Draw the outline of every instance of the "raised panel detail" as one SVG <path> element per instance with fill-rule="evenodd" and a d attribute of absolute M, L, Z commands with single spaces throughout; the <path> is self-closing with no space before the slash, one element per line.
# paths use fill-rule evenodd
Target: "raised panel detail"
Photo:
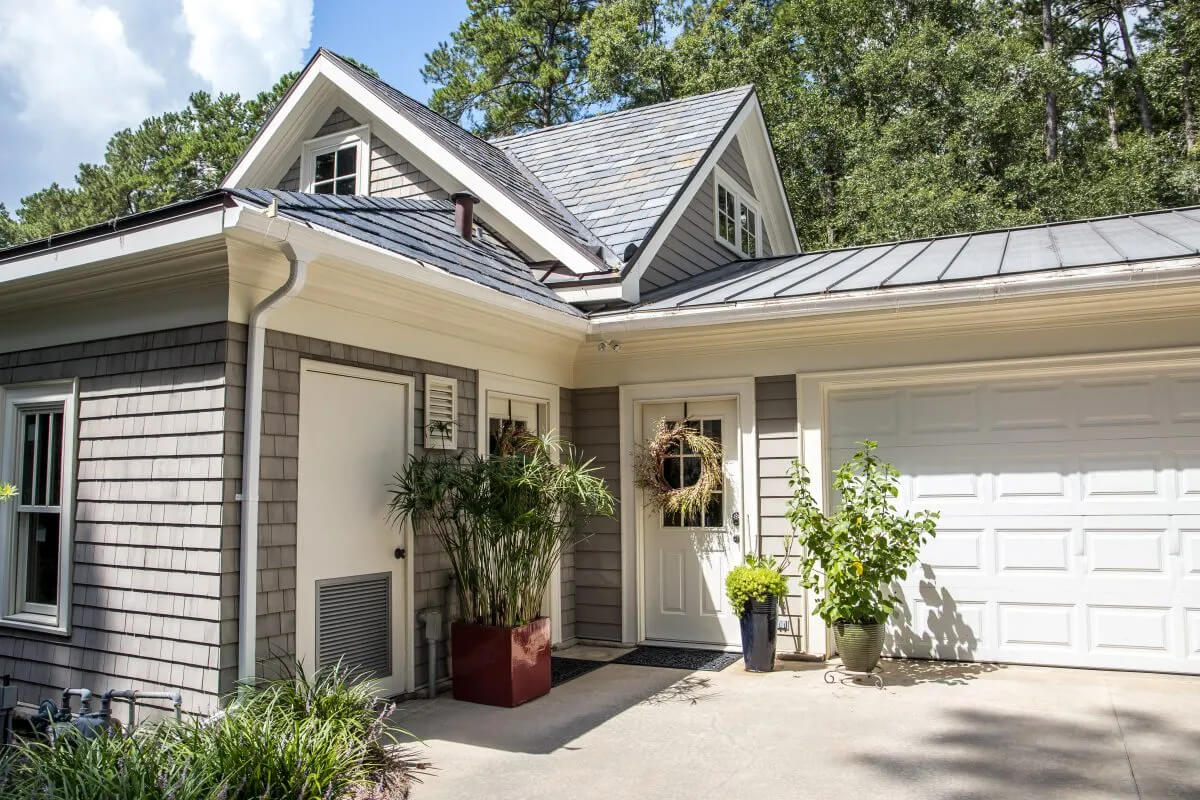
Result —
<path fill-rule="evenodd" d="M 1200 529 L 1181 528 L 1179 532 L 1181 541 L 1181 550 L 1184 560 L 1184 566 L 1185 574 L 1200 578 Z"/>
<path fill-rule="evenodd" d="M 967 530 L 939 529 L 937 536 L 926 544 L 921 552 L 920 561 L 936 569 L 979 570 L 983 566 L 981 561 L 983 529 Z"/>
<path fill-rule="evenodd" d="M 1119 425 L 1139 425 L 1152 424 L 1156 422 L 1152 384 L 1149 380 L 1128 380 L 1124 381 L 1088 381 L 1080 382 L 1079 424 L 1086 426 Z"/>
<path fill-rule="evenodd" d="M 913 498 L 918 500 L 968 498 L 975 498 L 979 497 L 978 477 L 974 472 L 955 472 L 947 471 L 938 473 L 924 473 L 914 476 L 912 483 Z"/>
<path fill-rule="evenodd" d="M 1007 459 L 998 464 L 996 468 L 996 493 L 998 498 L 1011 500 L 1060 498 L 1064 500 L 1067 496 L 1066 475 L 1070 473 L 1070 466 L 1058 459 L 1051 461 L 1030 458 L 1017 460 Z"/>
<path fill-rule="evenodd" d="M 1200 501 L 1200 453 L 1192 452 L 1178 454 L 1178 492 L 1180 499 Z"/>
<path fill-rule="evenodd" d="M 1200 376 L 1190 376 L 1186 377 L 1177 377 L 1170 380 L 1170 400 L 1172 420 L 1176 422 L 1200 422 Z"/>
<path fill-rule="evenodd" d="M 994 410 L 991 428 L 1001 430 L 1042 429 L 1067 426 L 1068 422 L 1063 412 L 1066 407 L 1062 384 L 1037 384 L 1033 385 L 1001 385 L 993 389 Z"/>
<path fill-rule="evenodd" d="M 833 407 L 830 413 L 831 431 L 834 436 L 849 436 L 857 440 L 882 433 L 895 433 L 898 426 L 897 393 L 893 391 L 881 392 L 847 393 L 836 396 L 832 402 Z"/>
<path fill-rule="evenodd" d="M 1187 658 L 1200 660 L 1200 609 L 1193 609 L 1189 608 L 1184 611 L 1185 615 L 1186 653 Z"/>
<path fill-rule="evenodd" d="M 714 616 L 723 612 L 727 604 L 725 597 L 725 583 L 726 571 L 724 567 L 724 551 L 703 554 L 701 564 L 701 597 L 700 602 L 702 615 Z"/>
<path fill-rule="evenodd" d="M 1043 571 L 1068 572 L 1070 566 L 1069 555 L 1070 529 L 1023 530 L 999 529 L 996 531 L 997 563 L 999 571 Z"/>
<path fill-rule="evenodd" d="M 1165 531 L 1159 530 L 1129 531 L 1084 530 L 1085 544 L 1089 557 L 1089 568 L 1095 572 L 1124 572 L 1157 573 L 1163 570 L 1163 551 Z"/>
<path fill-rule="evenodd" d="M 908 655 L 949 660 L 967 660 L 975 657 L 979 650 L 991 646 L 985 626 L 987 604 L 982 601 L 959 601 L 948 592 L 943 591 L 940 597 L 914 603 L 914 612 L 917 616 L 917 628 L 921 634 L 918 641 L 905 641 L 902 635 L 895 637 L 898 645 Z"/>
<path fill-rule="evenodd" d="M 977 388 L 971 387 L 945 390 L 913 391 L 910 395 L 910 405 L 912 421 L 912 432 L 917 433 L 962 432 L 979 430 L 979 398 Z"/>
<path fill-rule="evenodd" d="M 1121 455 L 1089 456 L 1083 459 L 1082 468 L 1084 475 L 1084 491 L 1086 496 L 1114 498 L 1127 497 L 1152 497 L 1160 493 L 1156 460 L 1152 454 L 1123 454 Z"/>
<path fill-rule="evenodd" d="M 1024 647 L 1031 646 L 1070 648 L 1073 643 L 1072 618 L 1073 607 L 1069 605 L 1046 605 L 1001 603 L 999 609 L 1001 645 L 1006 646 Z"/>
<path fill-rule="evenodd" d="M 1168 626 L 1169 609 L 1163 608 L 1094 607 L 1088 609 L 1090 643 L 1092 648 L 1152 651 L 1164 652 L 1169 649 L 1170 641 Z"/>
<path fill-rule="evenodd" d="M 686 582 L 683 553 L 677 550 L 660 550 L 660 608 L 663 613 L 682 614 L 686 612 L 685 598 Z"/>

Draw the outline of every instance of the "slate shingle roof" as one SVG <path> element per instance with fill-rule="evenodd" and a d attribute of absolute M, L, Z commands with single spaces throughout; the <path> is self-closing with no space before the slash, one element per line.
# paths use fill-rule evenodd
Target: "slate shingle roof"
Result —
<path fill-rule="evenodd" d="M 583 316 L 579 310 L 559 299 L 550 288 L 536 280 L 528 265 L 498 239 L 480 226 L 476 226 L 476 234 L 469 243 L 458 235 L 454 222 L 454 206 L 450 201 L 358 196 L 340 196 L 262 189 L 233 189 L 228 192 L 240 200 L 264 207 L 277 198 L 281 215 L 327 229 L 441 269 L 449 273 L 512 296 L 575 316 Z"/>
<path fill-rule="evenodd" d="M 326 54 L 345 66 L 352 76 L 392 108 L 422 128 L 430 135 L 454 150 L 481 173 L 551 227 L 562 233 L 601 267 L 607 267 L 595 251 L 601 242 L 532 176 L 497 147 L 472 134 L 382 81 L 366 73 L 331 51 L 325 50 Z"/>
<path fill-rule="evenodd" d="M 603 114 L 585 119 L 490 141 L 524 164 L 556 198 L 616 254 L 621 255 L 629 243 L 639 245 L 645 239 L 693 171 L 753 91 L 748 85 L 636 109 Z"/>
<path fill-rule="evenodd" d="M 1159 211 L 816 252 L 765 259 L 734 262 L 644 296 L 636 311 L 657 311 L 819 295 L 830 293 L 927 285 L 1011 275 L 1200 255 L 1200 207 Z"/>

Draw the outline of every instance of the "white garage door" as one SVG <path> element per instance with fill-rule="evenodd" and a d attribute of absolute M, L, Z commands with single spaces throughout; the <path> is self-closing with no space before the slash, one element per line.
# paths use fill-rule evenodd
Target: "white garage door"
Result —
<path fill-rule="evenodd" d="M 839 392 L 830 396 L 830 464 L 842 463 L 861 439 L 879 440 L 881 454 L 903 473 L 901 502 L 907 506 L 941 511 L 939 535 L 926 548 L 902 589 L 906 604 L 893 619 L 887 647 L 893 654 L 936 658 L 1189 672 L 1200 673 L 1200 371 L 1193 374 L 1112 373 L 1060 380 L 1004 381 Z"/>

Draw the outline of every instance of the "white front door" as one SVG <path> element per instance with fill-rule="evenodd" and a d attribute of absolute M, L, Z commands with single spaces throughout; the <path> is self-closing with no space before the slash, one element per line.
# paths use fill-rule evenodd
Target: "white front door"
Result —
<path fill-rule="evenodd" d="M 1114 370 L 1102 375 L 986 381 L 840 392 L 830 396 L 830 464 L 843 462 L 861 438 L 879 441 L 879 455 L 903 473 L 900 500 L 905 507 L 940 510 L 938 534 L 926 547 L 901 587 L 905 603 L 894 618 L 888 646 L 892 653 L 922 657 L 1200 673 L 1200 374 Z"/>
<path fill-rule="evenodd" d="M 730 647 L 739 647 L 740 639 L 738 620 L 725 597 L 725 577 L 732 566 L 741 562 L 744 550 L 740 528 L 740 463 L 738 419 L 736 400 L 688 401 L 686 415 L 702 432 L 723 443 L 725 480 L 723 491 L 703 513 L 687 520 L 645 505 L 643 515 L 644 632 L 646 641 Z M 641 406 L 642 442 L 652 437 L 660 420 L 677 421 L 685 418 L 684 403 L 648 403 Z M 665 469 L 667 480 L 678 486 L 694 484 L 699 474 L 699 458 L 681 451 Z"/>
<path fill-rule="evenodd" d="M 370 673 L 385 694 L 406 690 L 409 652 L 406 559 L 397 557 L 396 548 L 406 547 L 407 537 L 387 521 L 388 499 L 387 484 L 408 460 L 412 438 L 412 379 L 403 376 L 305 361 L 301 370 L 299 425 L 296 580 L 296 654 L 307 671 L 339 662 Z"/>

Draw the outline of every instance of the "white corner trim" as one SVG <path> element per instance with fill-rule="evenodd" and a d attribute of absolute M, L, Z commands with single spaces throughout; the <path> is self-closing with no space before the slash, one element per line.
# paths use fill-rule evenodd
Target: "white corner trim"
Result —
<path fill-rule="evenodd" d="M 307 94 L 321 89 L 315 83 L 322 78 L 347 95 L 383 126 L 393 130 L 406 141 L 435 161 L 463 188 L 478 196 L 485 210 L 489 208 L 530 237 L 566 266 L 580 274 L 604 272 L 607 268 L 588 257 L 581 246 L 515 201 L 489 176 L 476 169 L 455 151 L 383 101 L 335 62 L 322 53 L 310 65 L 257 138 L 223 182 L 222 187 L 245 187 L 260 160 L 271 161 L 271 148 L 287 146 L 298 138 L 296 129 L 309 106 Z"/>
<path fill-rule="evenodd" d="M 356 195 L 369 195 L 370 191 L 369 179 L 371 154 L 370 149 L 370 126 L 365 124 L 352 129 L 341 131 L 307 140 L 302 144 L 301 169 L 299 185 L 302 192 L 313 193 L 315 178 L 315 160 L 318 155 L 342 149 L 351 144 L 356 145 Z"/>
<path fill-rule="evenodd" d="M 727 399 L 736 399 L 739 425 L 739 470 L 742 483 L 740 509 L 746 546 L 757 545 L 760 530 L 758 518 L 759 500 L 755 389 L 755 379 L 751 376 L 716 379 L 631 384 L 619 386 L 620 498 L 622 642 L 626 644 L 644 641 L 644 567 L 642 559 L 642 507 L 633 474 L 633 452 L 641 440 L 640 408 L 647 403 Z"/>

